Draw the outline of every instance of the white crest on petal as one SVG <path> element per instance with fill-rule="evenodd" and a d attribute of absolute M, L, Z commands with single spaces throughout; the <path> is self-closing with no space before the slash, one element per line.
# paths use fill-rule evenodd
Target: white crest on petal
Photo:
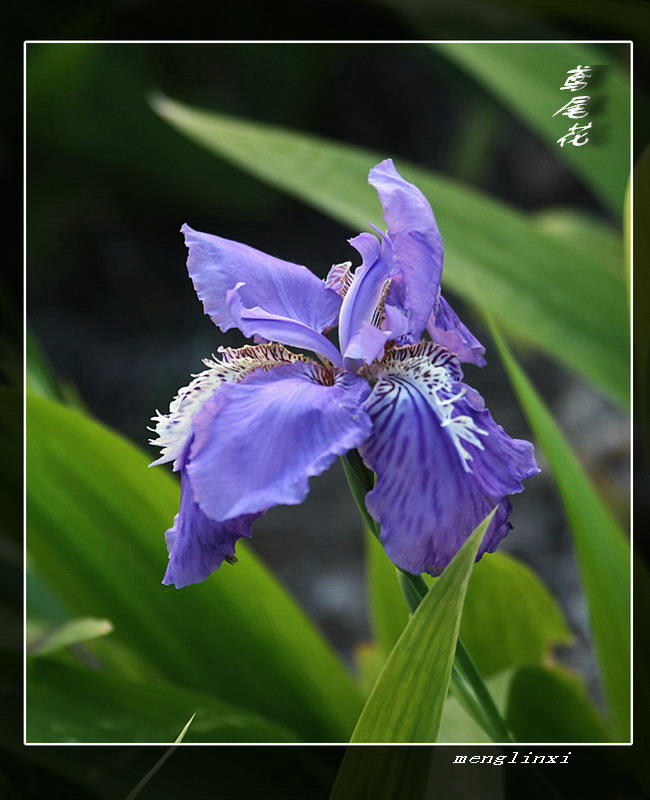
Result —
<path fill-rule="evenodd" d="M 400 390 L 400 384 L 407 383 L 415 385 L 420 389 L 439 419 L 441 426 L 451 438 L 458 454 L 465 472 L 472 473 L 470 462 L 473 457 L 463 444 L 468 443 L 483 451 L 484 446 L 478 436 L 487 436 L 488 432 L 480 428 L 470 416 L 456 413 L 455 403 L 466 394 L 466 387 L 455 390 L 464 375 L 455 354 L 445 348 L 432 342 L 422 341 L 417 344 L 394 348 L 388 352 L 380 363 L 367 368 L 371 377 L 377 380 L 374 394 L 383 403 L 388 393 Z"/>
<path fill-rule="evenodd" d="M 278 365 L 309 360 L 275 343 L 268 343 L 256 345 L 246 345 L 240 348 L 219 348 L 220 359 L 214 356 L 202 361 L 208 368 L 202 372 L 192 376 L 193 380 L 186 386 L 181 388 L 171 403 L 167 415 L 158 411 L 152 419 L 156 424 L 155 428 L 149 428 L 157 435 L 157 439 L 151 439 L 150 444 L 162 448 L 161 456 L 151 466 L 178 459 L 192 431 L 192 420 L 218 387 L 224 383 L 242 380 L 247 375 L 259 368 L 267 370 Z"/>

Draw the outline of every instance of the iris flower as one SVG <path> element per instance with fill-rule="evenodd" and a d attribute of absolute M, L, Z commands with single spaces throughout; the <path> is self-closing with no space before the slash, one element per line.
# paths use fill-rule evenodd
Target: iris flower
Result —
<path fill-rule="evenodd" d="M 251 536 L 251 524 L 271 506 L 300 504 L 309 492 L 309 478 L 326 470 L 336 458 L 356 448 L 367 468 L 377 475 L 374 487 L 366 496 L 367 510 L 380 526 L 380 540 L 393 563 L 409 573 L 439 575 L 477 525 L 497 507 L 477 555 L 493 551 L 510 529 L 508 495 L 522 491 L 522 480 L 538 472 L 531 443 L 509 437 L 493 419 L 477 392 L 464 383 L 460 361 L 482 366 L 484 350 L 440 293 L 444 246 L 431 207 L 419 189 L 401 177 L 389 159 L 370 170 L 369 182 L 379 194 L 388 231 L 364 232 L 349 241 L 362 258 L 355 271 L 350 263 L 335 265 L 324 282 L 305 267 L 273 257 L 248 246 L 184 226 L 189 273 L 205 311 L 223 332 L 235 327 L 256 342 L 237 349 L 220 349 L 220 357 L 205 361 L 206 369 L 180 390 L 167 415 L 157 413 L 154 444 L 163 448 L 157 464 L 171 461 L 181 476 L 181 506 L 166 537 L 170 560 L 163 582 L 181 587 L 203 580 L 225 561 L 234 563 L 237 539 Z M 338 327 L 338 349 L 327 334 Z"/>

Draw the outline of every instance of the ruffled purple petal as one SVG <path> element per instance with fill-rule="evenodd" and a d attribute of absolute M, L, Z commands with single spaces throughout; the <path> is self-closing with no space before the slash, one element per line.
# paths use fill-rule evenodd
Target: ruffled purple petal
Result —
<path fill-rule="evenodd" d="M 272 314 L 259 307 L 248 308 L 243 305 L 242 297 L 245 293 L 245 285 L 238 285 L 227 293 L 228 308 L 235 323 L 245 336 L 254 337 L 310 350 L 324 356 L 335 365 L 342 366 L 343 362 L 341 354 L 331 342 L 315 330 L 302 322 L 283 316 Z"/>
<path fill-rule="evenodd" d="M 186 386 L 180 389 L 177 395 L 172 401 L 167 414 L 158 413 L 153 419 L 157 426 L 152 430 L 158 436 L 149 443 L 162 448 L 161 456 L 149 466 L 154 466 L 174 460 L 174 471 L 181 469 L 186 457 L 186 447 L 193 434 L 192 429 L 193 420 L 205 403 L 223 383 L 240 380 L 248 374 L 261 367 L 265 368 L 305 360 L 303 356 L 294 353 L 275 343 L 257 345 L 246 345 L 240 348 L 219 348 L 220 358 L 216 360 L 204 359 L 204 363 L 207 369 L 193 376 L 193 380 Z"/>
<path fill-rule="evenodd" d="M 370 324 L 382 296 L 386 283 L 393 271 L 392 254 L 390 242 L 384 237 L 380 243 L 376 237 L 368 233 L 363 233 L 348 241 L 362 256 L 362 263 L 354 273 L 352 282 L 346 293 L 342 303 L 339 321 L 339 338 L 341 351 L 346 359 L 346 368 L 355 369 L 358 365 L 348 349 L 356 334 L 360 332 L 364 324 Z M 358 345 L 352 348 L 358 350 Z"/>
<path fill-rule="evenodd" d="M 219 568 L 224 560 L 233 561 L 235 557 L 235 544 L 240 537 L 251 537 L 251 525 L 261 514 L 249 514 L 222 522 L 215 522 L 207 517 L 194 500 L 191 486 L 185 466 L 181 471 L 181 494 L 180 509 L 174 520 L 173 527 L 166 532 L 165 536 L 169 553 L 169 563 L 162 583 L 166 585 L 172 584 L 179 588 L 202 581 Z"/>
<path fill-rule="evenodd" d="M 428 202 L 420 190 L 402 178 L 396 170 L 391 159 L 386 159 L 369 172 L 369 183 L 377 190 L 384 212 L 383 216 L 388 228 L 388 235 L 392 243 L 394 266 L 402 281 L 400 289 L 401 301 L 410 318 L 409 329 L 411 341 L 418 340 L 428 321 L 433 309 L 440 283 L 443 264 L 443 242 L 434 215 Z M 392 298 L 396 300 L 397 288 Z"/>
<path fill-rule="evenodd" d="M 341 302 L 340 297 L 306 267 L 279 259 L 243 244 L 194 230 L 186 224 L 181 227 L 189 251 L 188 270 L 196 291 L 203 304 L 205 312 L 224 332 L 236 326 L 227 302 L 227 292 L 240 283 L 246 284 L 241 288 L 241 301 L 246 308 L 259 307 L 268 313 L 297 321 L 319 332 L 336 324 Z"/>
<path fill-rule="evenodd" d="M 435 313 L 432 312 L 427 325 L 427 329 L 433 341 L 452 351 L 461 362 L 468 362 L 483 367 L 486 363 L 484 356 L 485 348 L 460 320 L 448 302 L 440 294 Z"/>
<path fill-rule="evenodd" d="M 364 406 L 373 420 L 373 433 L 359 450 L 367 466 L 378 474 L 376 486 L 366 497 L 367 509 L 381 525 L 381 539 L 388 555 L 397 566 L 412 573 L 428 572 L 434 576 L 442 571 L 474 529 L 496 505 L 497 511 L 479 549 L 479 555 L 493 550 L 510 529 L 508 495 L 522 490 L 521 480 L 539 472 L 530 442 L 511 439 L 492 419 L 478 394 L 460 382 L 460 367 L 450 352 L 432 343 L 421 343 L 413 347 L 398 348 L 387 357 L 372 394 Z"/>
<path fill-rule="evenodd" d="M 299 504 L 308 494 L 308 478 L 324 471 L 336 457 L 361 444 L 371 432 L 371 421 L 361 407 L 371 391 L 368 383 L 356 375 L 338 370 L 330 371 L 315 364 L 297 363 L 252 373 L 240 383 L 224 385 L 204 406 L 194 421 L 194 438 L 188 470 L 195 498 L 204 513 L 218 521 L 258 512 L 278 504 Z"/>

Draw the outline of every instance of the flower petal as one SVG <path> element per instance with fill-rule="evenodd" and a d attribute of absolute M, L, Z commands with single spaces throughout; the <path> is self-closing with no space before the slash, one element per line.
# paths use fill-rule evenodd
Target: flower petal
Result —
<path fill-rule="evenodd" d="M 306 360 L 303 356 L 294 353 L 277 344 L 263 344 L 253 346 L 249 345 L 239 348 L 219 348 L 220 360 L 203 359 L 208 369 L 194 376 L 188 386 L 181 388 L 171 403 L 168 414 L 157 413 L 152 419 L 157 423 L 153 431 L 159 438 L 150 440 L 150 444 L 163 448 L 161 456 L 149 466 L 153 466 L 175 460 L 174 469 L 180 469 L 180 461 L 186 445 L 192 434 L 192 421 L 204 404 L 223 383 L 240 380 L 248 374 L 261 367 L 267 369 L 273 366 Z"/>
<path fill-rule="evenodd" d="M 251 525 L 261 514 L 250 514 L 222 522 L 215 522 L 205 515 L 194 500 L 185 467 L 181 472 L 181 497 L 179 513 L 175 516 L 173 526 L 165 535 L 169 553 L 169 563 L 162 582 L 166 585 L 173 584 L 179 589 L 189 584 L 201 582 L 220 566 L 224 560 L 234 561 L 235 543 L 240 537 L 251 537 Z"/>
<path fill-rule="evenodd" d="M 238 284 L 235 288 L 227 293 L 228 305 L 231 315 L 237 326 L 245 336 L 260 338 L 309 350 L 324 356 L 335 365 L 342 366 L 343 362 L 342 356 L 334 345 L 324 336 L 305 324 L 290 318 L 270 313 L 259 307 L 248 308 L 243 306 L 242 295 L 246 287 Z"/>
<path fill-rule="evenodd" d="M 439 295 L 436 311 L 431 314 L 427 325 L 427 329 L 433 341 L 452 351 L 461 362 L 468 362 L 483 367 L 486 363 L 484 356 L 485 348 L 459 319 L 455 312 L 443 296 Z"/>
<path fill-rule="evenodd" d="M 392 243 L 394 266 L 401 279 L 400 291 L 404 309 L 410 314 L 410 334 L 413 341 L 418 340 L 427 323 L 433 309 L 440 283 L 443 263 L 443 242 L 434 215 L 428 202 L 420 190 L 402 178 L 395 168 L 391 159 L 386 159 L 369 172 L 369 183 L 377 190 L 384 212 L 383 216 L 388 228 L 388 235 Z"/>
<path fill-rule="evenodd" d="M 356 375 L 338 370 L 331 371 L 312 363 L 296 363 L 253 373 L 240 383 L 224 385 L 205 405 L 193 424 L 195 435 L 188 470 L 196 500 L 205 514 L 218 521 L 258 512 L 278 504 L 299 504 L 308 494 L 308 478 L 324 471 L 336 457 L 361 444 L 370 435 L 371 421 L 361 406 L 370 393 L 368 382 Z"/>
<path fill-rule="evenodd" d="M 341 308 L 339 322 L 339 337 L 341 352 L 349 359 L 353 359 L 348 353 L 348 348 L 355 335 L 359 333 L 365 324 L 370 324 L 381 299 L 386 283 L 393 272 L 391 243 L 383 236 L 381 242 L 370 233 L 362 233 L 348 241 L 362 256 L 362 263 L 353 273 L 351 285 L 347 289 Z M 346 366 L 354 370 L 358 365 L 352 361 L 346 361 Z"/>
<path fill-rule="evenodd" d="M 511 439 L 492 419 L 478 394 L 460 382 L 460 366 L 449 350 L 423 341 L 417 345 L 398 348 L 388 355 L 381 366 L 373 393 L 364 406 L 373 421 L 373 433 L 359 450 L 367 466 L 377 473 L 377 483 L 366 499 L 369 512 L 381 525 L 381 539 L 388 555 L 399 567 L 413 573 L 439 574 L 478 524 L 497 505 L 497 512 L 479 549 L 479 554 L 493 550 L 510 528 L 507 518 L 511 507 L 505 495 L 522 491 L 521 480 L 538 472 L 531 443 Z"/>
<path fill-rule="evenodd" d="M 269 313 L 298 321 L 319 332 L 335 324 L 341 302 L 340 297 L 306 267 L 279 259 L 243 244 L 194 230 L 186 224 L 181 227 L 189 251 L 188 270 L 196 291 L 203 304 L 205 312 L 224 332 L 237 325 L 227 304 L 227 293 L 239 283 L 245 284 L 241 291 L 242 304 L 248 308 L 258 307 Z"/>
<path fill-rule="evenodd" d="M 367 322 L 363 322 L 360 330 L 356 332 L 350 340 L 345 351 L 345 356 L 348 361 L 347 363 L 356 362 L 369 364 L 375 360 L 383 358 L 386 343 L 392 336 L 391 331 L 380 330 Z"/>

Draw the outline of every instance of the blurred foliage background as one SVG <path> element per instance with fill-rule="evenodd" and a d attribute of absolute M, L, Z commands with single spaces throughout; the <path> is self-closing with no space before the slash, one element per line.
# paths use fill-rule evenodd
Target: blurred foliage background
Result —
<path fill-rule="evenodd" d="M 185 270 L 185 249 L 178 229 L 183 221 L 308 266 L 323 277 L 332 264 L 354 256 L 345 240 L 359 231 L 338 224 L 252 178 L 182 138 L 154 113 L 146 100 L 157 90 L 190 104 L 369 147 L 394 158 L 402 157 L 460 180 L 529 211 L 570 206 L 620 226 L 569 171 L 554 152 L 448 59 L 421 45 L 282 44 L 278 45 L 34 44 L 28 50 L 29 269 L 28 274 L 29 318 L 44 354 L 67 393 L 73 393 L 91 413 L 145 446 L 148 420 L 155 408 L 163 408 L 218 344 L 236 346 L 244 341 L 237 333 L 221 335 L 202 311 Z M 254 545 L 350 659 L 353 648 L 368 637 L 364 611 L 360 534 L 357 515 L 338 470 L 313 482 L 314 494 L 303 507 L 274 509 L 256 524 Z M 626 523 L 628 440 L 626 416 L 549 360 L 530 355 L 540 389 L 562 418 L 599 486 Z M 516 503 L 515 527 L 506 545 L 534 565 L 563 603 L 584 648 L 571 651 L 588 670 L 585 615 L 563 519 L 548 474 L 533 481 Z M 455 295 L 453 301 L 488 345 L 489 369 L 466 369 L 468 379 L 482 391 L 496 418 L 515 436 L 529 435 L 485 329 Z M 624 67 L 625 47 L 610 48 Z"/>
<path fill-rule="evenodd" d="M 529 212 L 571 207 L 620 230 L 621 222 L 523 121 L 450 59 L 418 44 L 114 44 L 28 45 L 28 313 L 36 343 L 64 398 L 144 446 L 147 423 L 156 406 L 163 410 L 178 388 L 216 346 L 242 343 L 234 336 L 220 334 L 203 314 L 184 269 L 185 251 L 178 229 L 182 223 L 244 242 L 325 274 L 331 263 L 350 257 L 345 239 L 358 233 L 219 160 L 172 130 L 147 103 L 154 91 L 199 107 L 352 143 L 441 172 Z M 362 540 L 354 508 L 337 469 L 315 482 L 307 505 L 273 511 L 255 527 L 254 548 L 306 608 L 348 663 L 369 635 L 362 578 Z M 494 37 L 599 38 L 614 25 L 624 37 L 625 14 L 612 14 L 605 5 L 466 3 L 426 7 L 368 3 L 314 8 L 315 20 L 334 36 L 363 14 L 365 38 L 390 30 L 391 38 Z M 627 525 L 628 431 L 625 413 L 568 371 L 535 352 L 526 353 L 526 369 L 554 411 L 595 484 L 623 525 Z M 575 639 L 560 657 L 587 676 L 593 698 L 600 696 L 582 598 L 563 516 L 550 478 L 540 475 L 519 499 L 508 548 L 532 566 L 562 605 Z M 133 786 L 155 759 L 124 750 L 107 757 L 94 747 L 85 758 L 95 769 L 82 774 L 75 766 L 74 749 L 63 759 L 33 749 L 5 763 L 7 785 L 17 795 L 40 778 L 23 764 L 37 762 L 47 781 L 55 770 L 70 796 L 115 796 Z M 127 25 L 132 34 L 172 36 L 162 3 L 61 8 L 39 23 L 57 38 L 111 38 Z M 468 372 L 468 380 L 484 394 L 496 418 L 514 435 L 529 436 L 488 332 L 454 294 L 451 300 L 488 348 L 489 367 Z M 327 797 L 341 751 L 295 750 L 295 756 L 261 757 L 268 776 L 294 775 L 289 791 Z M 7 596 L 17 589 L 15 545 L 6 547 Z M 191 3 L 174 22 L 174 38 L 194 25 Z M 232 779 L 239 796 L 252 796 L 255 779 Z M 636 104 L 640 146 L 644 146 L 645 99 Z M 634 35 L 646 37 L 641 6 L 629 3 L 630 12 L 640 17 Z M 286 37 L 299 25 L 300 16 L 285 8 Z M 624 69 L 625 47 L 602 45 Z M 243 776 L 247 755 L 233 755 L 233 772 Z M 200 798 L 211 791 L 197 779 L 191 793 Z M 271 22 L 269 10 L 257 10 L 256 26 Z M 236 10 L 222 9 L 236 29 Z M 115 776 L 118 760 L 133 767 Z M 161 529 L 160 564 L 164 569 L 165 552 Z M 8 541 L 18 540 L 10 519 Z M 108 788 L 98 788 L 110 770 Z"/>

